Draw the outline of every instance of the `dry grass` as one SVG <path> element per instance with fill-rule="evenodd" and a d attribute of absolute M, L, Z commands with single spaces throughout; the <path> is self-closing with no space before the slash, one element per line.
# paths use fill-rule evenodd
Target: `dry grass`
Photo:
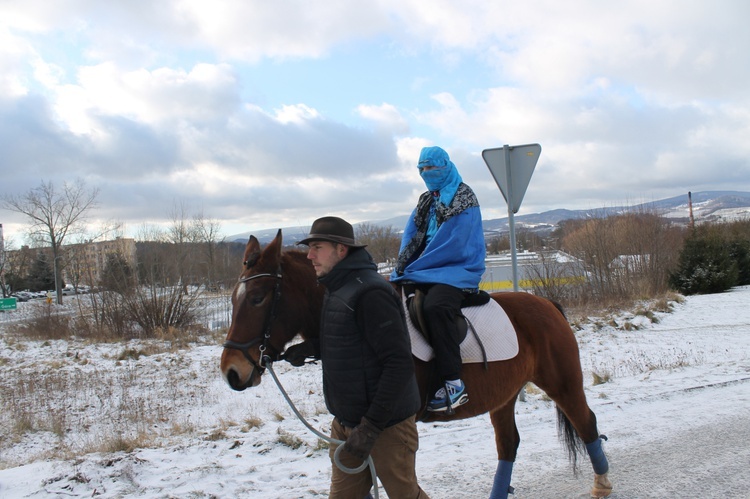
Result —
<path fill-rule="evenodd" d="M 72 326 L 72 320 L 70 315 L 58 314 L 54 304 L 39 303 L 35 303 L 31 311 L 31 315 L 29 320 L 12 328 L 9 328 L 8 334 L 20 338 L 32 340 L 56 340 L 69 338 L 73 335 L 75 330 Z"/>
<path fill-rule="evenodd" d="M 659 323 L 658 314 L 668 313 L 672 312 L 675 303 L 684 303 L 684 296 L 670 291 L 653 298 L 635 301 L 631 300 L 625 301 L 615 304 L 602 304 L 596 305 L 589 303 L 565 310 L 569 321 L 574 330 L 581 330 L 587 325 L 593 325 L 596 331 L 608 326 L 616 329 L 629 331 L 638 329 L 636 318 L 640 316 L 645 318 L 652 323 Z M 633 310 L 625 314 L 626 310 Z"/>
<path fill-rule="evenodd" d="M 533 383 L 530 382 L 525 385 L 524 389 L 527 395 L 535 395 L 540 397 L 544 401 L 549 402 L 553 400 L 542 390 Z"/>
<path fill-rule="evenodd" d="M 603 384 L 609 382 L 611 378 L 611 373 L 602 373 L 592 372 L 593 382 L 594 386 Z"/>
<path fill-rule="evenodd" d="M 280 444 L 284 445 L 293 449 L 297 449 L 305 445 L 304 441 L 298 437 L 286 431 L 279 427 L 277 431 L 278 436 L 277 440 Z"/>
<path fill-rule="evenodd" d="M 39 459 L 70 458 L 93 452 L 118 452 L 160 445 L 171 436 L 189 434 L 201 438 L 189 415 L 191 410 L 204 404 L 214 404 L 217 394 L 203 386 L 196 386 L 193 370 L 216 369 L 214 362 L 203 366 L 191 365 L 182 354 L 170 352 L 175 348 L 171 342 L 154 340 L 125 346 L 118 355 L 110 346 L 100 349 L 85 348 L 85 341 L 63 343 L 50 341 L 37 342 L 33 347 L 26 342 L 15 340 L 4 343 L 8 354 L 0 373 L 0 396 L 3 406 L 0 416 L 0 469 L 19 465 Z M 44 441 L 44 455 L 28 454 L 11 459 L 4 450 L 29 442 Z M 233 422 L 225 422 L 210 438 L 223 438 L 222 433 Z M 33 363 L 23 353 L 32 348 L 35 352 Z"/>
<path fill-rule="evenodd" d="M 261 418 L 257 417 L 249 417 L 245 419 L 242 429 L 243 432 L 248 432 L 255 428 L 259 428 L 263 426 L 263 422 Z"/>

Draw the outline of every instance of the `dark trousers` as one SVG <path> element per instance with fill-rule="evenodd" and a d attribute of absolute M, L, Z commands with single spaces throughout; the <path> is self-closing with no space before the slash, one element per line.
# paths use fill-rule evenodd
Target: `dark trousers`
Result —
<path fill-rule="evenodd" d="M 435 284 L 430 286 L 419 286 L 425 295 L 423 306 L 424 315 L 430 332 L 430 339 L 435 353 L 437 369 L 444 380 L 454 380 L 460 378 L 462 362 L 460 352 L 460 341 L 458 329 L 455 322 L 457 314 L 460 314 L 460 309 L 465 293 L 460 289 L 452 286 L 441 284 Z"/>

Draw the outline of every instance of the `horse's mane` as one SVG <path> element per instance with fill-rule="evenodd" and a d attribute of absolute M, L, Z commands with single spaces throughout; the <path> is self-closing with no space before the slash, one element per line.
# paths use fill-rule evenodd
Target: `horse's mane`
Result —
<path fill-rule="evenodd" d="M 284 279 L 291 289 L 305 289 L 316 283 L 316 276 L 312 265 L 306 256 L 306 252 L 296 249 L 286 249 L 281 252 L 280 261 L 270 255 L 264 255 L 258 263 L 258 272 L 275 272 L 279 266 Z"/>

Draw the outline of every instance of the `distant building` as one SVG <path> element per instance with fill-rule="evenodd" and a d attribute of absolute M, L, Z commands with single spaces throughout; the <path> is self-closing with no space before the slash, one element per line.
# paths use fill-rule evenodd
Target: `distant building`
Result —
<path fill-rule="evenodd" d="M 519 290 L 530 290 L 544 285 L 546 280 L 555 280 L 557 284 L 572 284 L 586 281 L 586 275 L 579 260 L 569 254 L 559 251 L 541 253 L 524 251 L 517 254 L 517 273 Z M 513 291 L 513 280 L 512 259 L 511 252 L 498 255 L 488 255 L 485 261 L 486 269 L 480 284 L 480 289 L 490 292 L 507 291 Z"/>
<path fill-rule="evenodd" d="M 119 255 L 135 269 L 137 265 L 136 248 L 135 240 L 131 238 L 118 238 L 113 240 L 98 242 L 91 242 L 63 246 L 66 261 L 63 278 L 66 282 L 93 286 L 97 285 L 106 266 L 109 255 Z"/>
<path fill-rule="evenodd" d="M 580 261 L 569 254 L 559 251 L 540 253 L 525 251 L 517 254 L 519 289 L 524 290 L 530 290 L 543 285 L 545 279 L 554 279 L 559 284 L 570 284 L 583 282 L 587 278 Z M 479 285 L 480 289 L 490 292 L 507 291 L 513 291 L 512 262 L 512 257 L 510 252 L 504 254 L 494 255 L 488 255 L 485 260 L 486 269 Z M 378 270 L 382 275 L 387 276 L 394 270 L 391 262 L 378 264 Z"/>
<path fill-rule="evenodd" d="M 77 243 L 70 245 L 65 245 L 61 248 L 62 272 L 63 280 L 69 284 L 94 286 L 98 284 L 109 255 L 116 254 L 122 256 L 135 269 L 137 264 L 135 240 L 130 238 L 117 238 L 110 241 Z M 24 246 L 19 250 L 11 251 L 7 254 L 9 266 L 23 271 L 23 266 L 19 263 L 23 260 L 29 261 L 29 253 L 37 254 L 42 253 L 46 255 L 50 265 L 53 260 L 51 248 L 46 247 L 38 248 L 31 248 Z"/>

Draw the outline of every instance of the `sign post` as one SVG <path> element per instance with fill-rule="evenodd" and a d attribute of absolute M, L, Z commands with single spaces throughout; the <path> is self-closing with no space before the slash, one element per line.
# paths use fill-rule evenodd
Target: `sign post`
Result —
<path fill-rule="evenodd" d="M 508 214 L 512 265 L 513 287 L 514 291 L 518 291 L 517 253 L 515 236 L 514 215 L 518 211 L 541 152 L 541 146 L 537 144 L 514 146 L 505 145 L 501 148 L 486 149 L 482 151 L 482 156 L 506 201 L 508 208 Z"/>

